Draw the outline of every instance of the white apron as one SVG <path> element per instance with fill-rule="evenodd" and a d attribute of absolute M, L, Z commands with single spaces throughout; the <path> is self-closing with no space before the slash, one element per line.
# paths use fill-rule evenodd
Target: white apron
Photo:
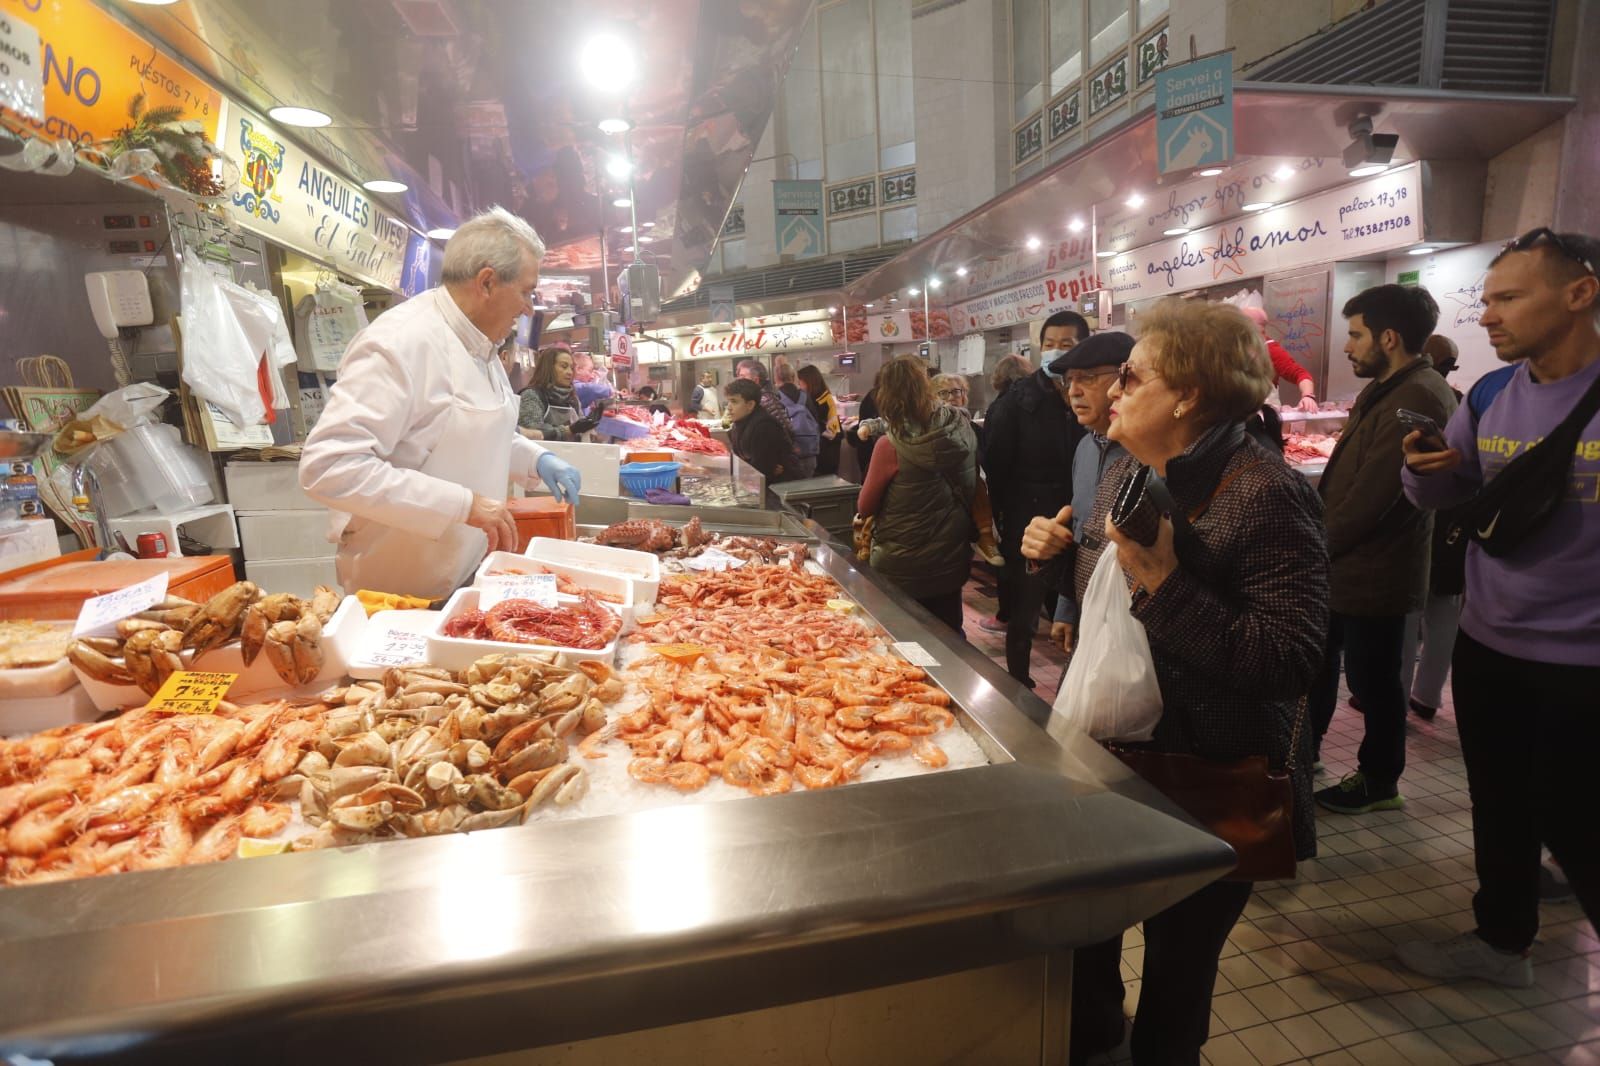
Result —
<path fill-rule="evenodd" d="M 487 534 L 463 523 L 453 526 L 437 541 L 398 528 L 352 519 L 340 542 L 336 560 L 338 580 L 348 595 L 362 589 L 423 597 L 433 600 L 444 599 L 469 580 L 487 553 Z M 497 361 L 489 369 L 487 383 L 498 400 L 487 407 L 474 407 L 466 397 L 485 394 L 486 379 L 470 380 L 468 376 L 477 374 L 470 355 L 462 345 L 452 363 L 451 381 L 457 400 L 447 415 L 447 426 L 420 472 L 462 486 L 482 496 L 504 500 L 510 478 L 511 441 L 517 430 L 519 403 Z"/>

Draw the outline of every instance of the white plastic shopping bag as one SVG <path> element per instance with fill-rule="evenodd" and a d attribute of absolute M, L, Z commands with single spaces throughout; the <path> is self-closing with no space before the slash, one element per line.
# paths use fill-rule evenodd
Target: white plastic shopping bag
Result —
<path fill-rule="evenodd" d="M 1131 599 L 1114 543 L 1104 548 L 1086 589 L 1077 630 L 1078 637 L 1071 663 L 1054 705 L 1047 732 L 1061 740 L 1073 732 L 1084 732 L 1096 740 L 1146 741 L 1152 736 L 1164 710 L 1146 630 L 1131 614 Z"/>

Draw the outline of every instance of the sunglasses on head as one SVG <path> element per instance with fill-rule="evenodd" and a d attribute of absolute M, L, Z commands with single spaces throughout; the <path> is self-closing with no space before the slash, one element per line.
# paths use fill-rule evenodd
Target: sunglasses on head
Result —
<path fill-rule="evenodd" d="M 1556 250 L 1560 254 L 1584 267 L 1589 274 L 1600 276 L 1593 261 L 1554 231 L 1548 227 L 1539 227 L 1506 243 L 1504 247 L 1506 251 L 1525 251 L 1544 243 Z"/>

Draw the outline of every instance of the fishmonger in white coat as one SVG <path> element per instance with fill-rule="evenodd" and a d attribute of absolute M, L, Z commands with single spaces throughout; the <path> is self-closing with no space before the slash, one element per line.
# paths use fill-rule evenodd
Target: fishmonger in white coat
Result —
<path fill-rule="evenodd" d="M 575 468 L 517 433 L 518 399 L 496 354 L 496 345 L 531 308 L 545 245 L 528 223 L 502 208 L 493 208 L 462 225 L 446 244 L 440 285 L 390 309 L 355 336 L 345 354 L 326 407 L 303 448 L 300 471 L 301 488 L 335 512 L 330 538 L 337 543 L 337 575 L 346 592 L 365 589 L 440 599 L 466 582 L 489 550 L 516 550 L 517 530 L 503 500 L 510 482 L 544 481 L 558 498 L 576 503 L 580 485 Z"/>

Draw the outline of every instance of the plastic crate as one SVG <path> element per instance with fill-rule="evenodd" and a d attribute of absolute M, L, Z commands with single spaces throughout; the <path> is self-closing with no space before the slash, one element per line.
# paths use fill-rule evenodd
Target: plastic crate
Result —
<path fill-rule="evenodd" d="M 642 499 L 646 492 L 653 488 L 671 490 L 681 470 L 681 464 L 674 462 L 657 462 L 655 463 L 630 463 L 622 465 L 620 469 L 620 477 L 623 489 L 627 494 Z"/>

